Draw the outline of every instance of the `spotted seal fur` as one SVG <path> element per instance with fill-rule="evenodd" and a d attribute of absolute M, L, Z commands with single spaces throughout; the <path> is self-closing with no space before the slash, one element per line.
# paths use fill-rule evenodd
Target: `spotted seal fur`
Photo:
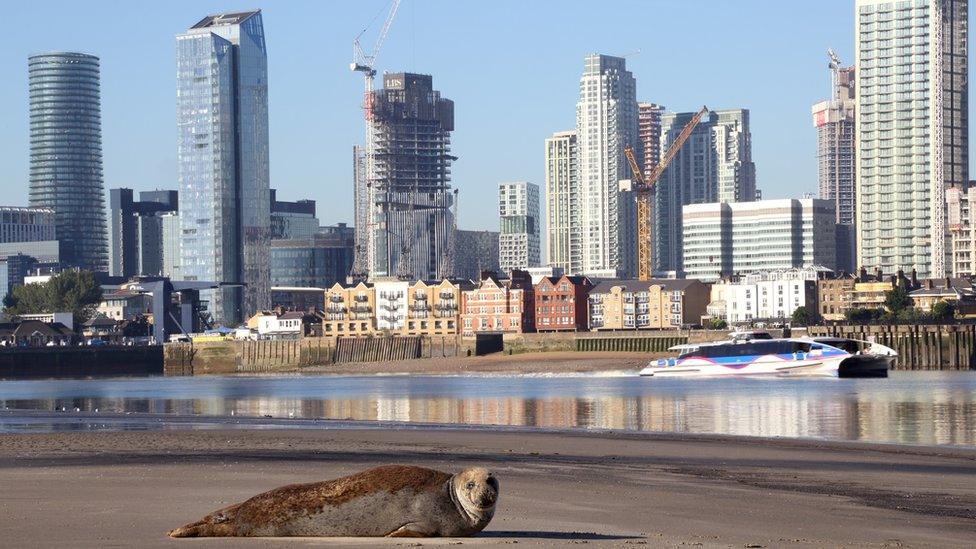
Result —
<path fill-rule="evenodd" d="M 498 481 L 491 472 L 483 468 L 470 468 L 454 475 L 422 467 L 388 465 L 374 468 L 349 476 L 322 482 L 288 485 L 255 496 L 243 502 L 215 511 L 198 521 L 170 531 L 170 537 L 280 536 L 331 536 L 454 537 L 469 536 L 485 528 L 493 516 L 498 495 Z"/>

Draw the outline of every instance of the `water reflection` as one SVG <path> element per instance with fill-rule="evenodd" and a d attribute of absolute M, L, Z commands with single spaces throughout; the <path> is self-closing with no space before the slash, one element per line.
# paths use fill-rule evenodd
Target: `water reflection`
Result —
<path fill-rule="evenodd" d="M 976 446 L 976 375 L 965 372 L 900 372 L 885 380 L 793 379 L 659 380 L 631 377 L 408 377 L 398 376 L 352 377 L 157 378 L 114 380 L 69 380 L 0 382 L 0 407 L 15 409 L 118 412 L 188 415 L 315 418 L 558 428 L 580 428 L 793 437 L 936 445 L 945 444 Z"/>

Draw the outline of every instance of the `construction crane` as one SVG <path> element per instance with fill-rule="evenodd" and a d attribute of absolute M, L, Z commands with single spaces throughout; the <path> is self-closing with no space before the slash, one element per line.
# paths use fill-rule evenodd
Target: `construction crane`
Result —
<path fill-rule="evenodd" d="M 626 147 L 624 153 L 633 174 L 633 180 L 622 181 L 620 191 L 632 191 L 636 193 L 635 199 L 637 206 L 638 278 L 643 281 L 651 279 L 651 233 L 650 222 L 652 215 L 652 196 L 655 190 L 655 184 L 663 172 L 703 117 L 708 112 L 708 108 L 704 106 L 695 113 L 666 151 L 657 165 L 652 167 L 647 174 L 642 173 L 631 147 Z"/>
<path fill-rule="evenodd" d="M 371 189 L 376 180 L 375 165 L 375 138 L 373 126 L 373 84 L 376 73 L 375 65 L 376 59 L 388 33 L 399 6 L 401 0 L 392 0 L 388 14 L 370 53 L 366 54 L 361 45 L 360 40 L 368 29 L 367 25 L 353 41 L 353 61 L 350 65 L 351 71 L 363 73 L 365 86 L 364 97 L 362 106 L 366 125 L 366 132 L 364 149 L 365 171 L 364 178 L 367 189 Z M 374 250 L 368 239 L 362 242 L 357 236 L 357 251 L 351 274 L 353 278 L 365 278 L 366 273 L 371 273 L 375 263 Z M 356 227 L 357 234 L 365 234 L 372 238 L 372 189 L 366 193 L 369 198 L 369 212 L 366 216 L 368 227 Z M 363 258 L 363 247 L 367 247 L 368 258 Z"/>

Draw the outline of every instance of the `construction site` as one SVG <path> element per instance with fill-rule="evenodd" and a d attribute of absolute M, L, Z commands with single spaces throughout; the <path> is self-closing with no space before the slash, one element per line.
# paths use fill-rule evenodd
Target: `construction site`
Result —
<path fill-rule="evenodd" d="M 450 187 L 451 164 L 456 158 L 450 154 L 450 133 L 454 128 L 454 104 L 434 90 L 432 76 L 405 72 L 383 73 L 383 88 L 374 91 L 375 61 L 398 9 L 399 0 L 394 0 L 372 51 L 368 54 L 361 49 L 360 40 L 366 28 L 354 42 L 354 61 L 349 68 L 364 75 L 365 85 L 363 108 L 366 131 L 365 146 L 354 148 L 354 192 L 357 235 L 356 252 L 351 278 L 361 280 L 392 276 L 404 280 L 446 278 L 455 275 L 454 243 L 456 230 L 457 192 Z"/>

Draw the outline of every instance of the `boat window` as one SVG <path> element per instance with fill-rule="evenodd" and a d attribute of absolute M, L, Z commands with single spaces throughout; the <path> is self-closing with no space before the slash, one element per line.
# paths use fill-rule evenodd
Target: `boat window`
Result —
<path fill-rule="evenodd" d="M 792 354 L 796 352 L 810 352 L 811 343 L 793 341 L 773 340 L 756 340 L 749 342 L 702 346 L 695 352 L 688 353 L 708 358 L 721 357 L 732 357 L 783 354 Z"/>

